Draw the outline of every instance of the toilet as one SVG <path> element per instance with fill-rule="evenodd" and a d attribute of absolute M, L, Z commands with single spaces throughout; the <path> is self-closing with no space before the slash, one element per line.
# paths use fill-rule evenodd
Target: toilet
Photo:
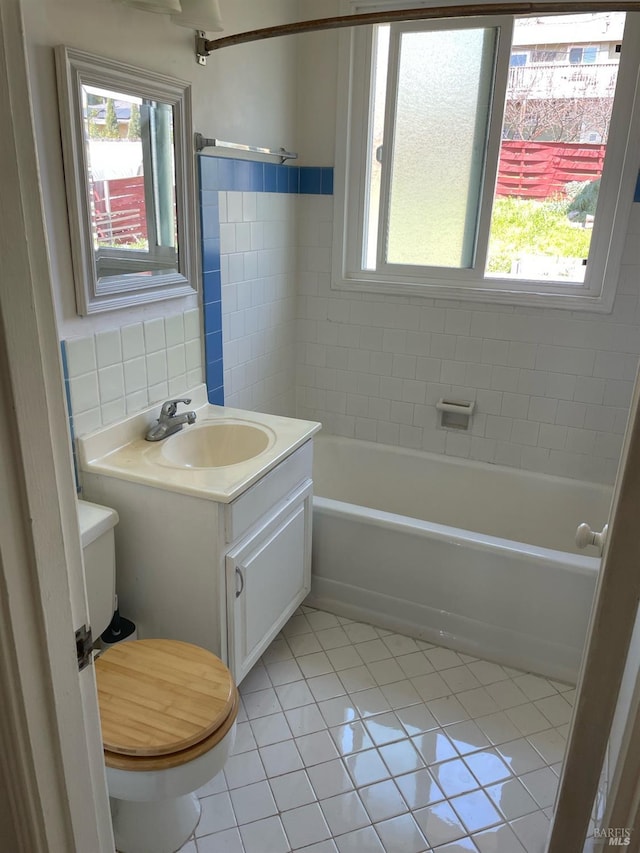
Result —
<path fill-rule="evenodd" d="M 176 853 L 196 828 L 200 815 L 200 803 L 194 792 L 221 772 L 234 743 L 239 699 L 231 674 L 221 660 L 207 650 L 188 643 L 167 639 L 146 639 L 123 642 L 108 648 L 95 663 L 107 779 L 116 847 L 119 853 Z M 114 510 L 79 500 L 78 513 L 84 557 L 90 620 L 95 637 L 106 629 L 112 617 L 115 598 L 115 569 L 114 528 L 119 518 Z"/>

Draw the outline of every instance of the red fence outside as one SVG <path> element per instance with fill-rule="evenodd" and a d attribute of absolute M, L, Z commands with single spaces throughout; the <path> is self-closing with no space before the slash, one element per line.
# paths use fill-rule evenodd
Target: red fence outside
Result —
<path fill-rule="evenodd" d="M 509 196 L 538 199 L 545 199 L 558 195 L 565 196 L 565 184 L 574 181 L 593 181 L 601 175 L 606 149 L 605 144 L 583 144 L 551 142 L 510 141 L 503 141 L 501 150 L 496 195 L 500 197 Z"/>
<path fill-rule="evenodd" d="M 134 177 L 97 181 L 93 183 L 93 197 L 95 221 L 99 241 L 110 245 L 117 244 L 121 245 L 143 241 L 147 236 L 147 223 L 146 219 L 143 175 Z"/>

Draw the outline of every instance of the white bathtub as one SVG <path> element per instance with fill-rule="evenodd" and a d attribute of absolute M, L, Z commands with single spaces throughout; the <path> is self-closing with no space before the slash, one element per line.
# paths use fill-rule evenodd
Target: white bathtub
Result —
<path fill-rule="evenodd" d="M 599 531 L 607 520 L 612 493 L 608 487 L 416 451 L 331 436 L 319 436 L 314 443 L 314 520 L 311 604 L 404 633 L 561 680 L 576 681 L 600 560 L 577 551 L 574 542 L 576 526 L 584 520 Z"/>

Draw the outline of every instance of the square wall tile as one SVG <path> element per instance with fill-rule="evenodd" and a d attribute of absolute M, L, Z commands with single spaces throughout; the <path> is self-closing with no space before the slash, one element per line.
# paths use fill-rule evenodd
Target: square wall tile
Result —
<path fill-rule="evenodd" d="M 152 387 L 167 381 L 168 377 L 166 351 L 159 351 L 151 354 L 146 357 L 146 364 L 148 384 Z"/>
<path fill-rule="evenodd" d="M 299 187 L 301 193 L 309 193 L 320 194 L 322 187 L 322 169 L 315 167 L 300 167 L 300 180 Z"/>
<path fill-rule="evenodd" d="M 146 321 L 144 324 L 145 347 L 146 353 L 153 353 L 165 349 L 166 345 L 164 318 L 157 318 L 155 319 Z"/>
<path fill-rule="evenodd" d="M 68 374 L 70 379 L 96 370 L 97 366 L 97 361 L 95 345 L 95 341 L 93 337 L 88 337 L 84 338 L 74 338 L 66 340 L 66 355 Z"/>
<path fill-rule="evenodd" d="M 185 312 L 183 316 L 184 320 L 185 341 L 199 340 L 201 333 L 201 315 L 199 309 L 192 309 Z"/>
<path fill-rule="evenodd" d="M 137 357 L 125 362 L 124 365 L 124 375 L 125 391 L 127 395 L 147 388 L 147 381 L 146 362 L 144 357 Z"/>
<path fill-rule="evenodd" d="M 97 372 L 93 371 L 84 375 L 77 376 L 69 379 L 69 389 L 73 409 L 74 417 L 89 410 L 96 408 L 100 403 L 100 397 L 98 385 L 98 377 Z"/>
<path fill-rule="evenodd" d="M 121 336 L 119 328 L 118 329 L 102 332 L 96 334 L 95 339 L 97 359 L 97 364 L 99 368 L 117 364 L 123 360 Z"/>
<path fill-rule="evenodd" d="M 184 343 L 177 346 L 167 348 L 166 354 L 167 356 L 167 362 L 168 378 L 171 379 L 181 376 L 183 376 L 186 370 L 185 350 Z"/>
<path fill-rule="evenodd" d="M 188 340 L 185 344 L 185 355 L 186 371 L 191 371 L 201 369 L 202 363 L 202 350 L 199 338 L 193 340 Z"/>
<path fill-rule="evenodd" d="M 201 189 L 207 191 L 217 191 L 219 183 L 218 162 L 218 158 L 209 156 L 199 156 L 197 160 L 199 169 Z"/>
<path fill-rule="evenodd" d="M 122 357 L 124 361 L 127 361 L 145 354 L 145 349 L 144 328 L 141 322 L 125 326 L 121 328 Z"/>
<path fill-rule="evenodd" d="M 122 397 L 118 397 L 118 398 L 101 406 L 101 414 L 102 424 L 105 426 L 122 420 L 127 415 L 126 406 L 126 400 Z"/>
<path fill-rule="evenodd" d="M 104 367 L 98 370 L 98 384 L 100 391 L 100 401 L 102 404 L 111 402 L 120 399 L 124 398 L 124 376 L 122 364 L 115 364 L 110 367 Z"/>
<path fill-rule="evenodd" d="M 183 314 L 179 314 L 165 318 L 165 327 L 166 343 L 167 347 L 175 346 L 184 343 L 185 339 L 185 331 Z"/>

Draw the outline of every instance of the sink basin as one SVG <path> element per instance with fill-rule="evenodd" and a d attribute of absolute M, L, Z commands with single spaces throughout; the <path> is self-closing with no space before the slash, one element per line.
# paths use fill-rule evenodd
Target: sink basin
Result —
<path fill-rule="evenodd" d="M 197 416 L 197 421 L 161 441 L 147 442 L 144 437 L 154 419 L 158 417 L 158 405 L 78 439 L 80 465 L 88 477 L 101 476 L 136 483 L 229 505 L 284 460 L 303 447 L 321 427 L 318 423 L 207 403 L 207 388 L 203 383 L 186 393 Z"/>
<path fill-rule="evenodd" d="M 264 451 L 273 443 L 274 437 L 270 431 L 260 426 L 248 423 L 232 422 L 210 423 L 183 428 L 181 432 L 165 440 L 162 447 L 162 454 L 168 462 L 182 467 L 193 468 L 213 468 L 230 466 L 252 459 Z"/>

